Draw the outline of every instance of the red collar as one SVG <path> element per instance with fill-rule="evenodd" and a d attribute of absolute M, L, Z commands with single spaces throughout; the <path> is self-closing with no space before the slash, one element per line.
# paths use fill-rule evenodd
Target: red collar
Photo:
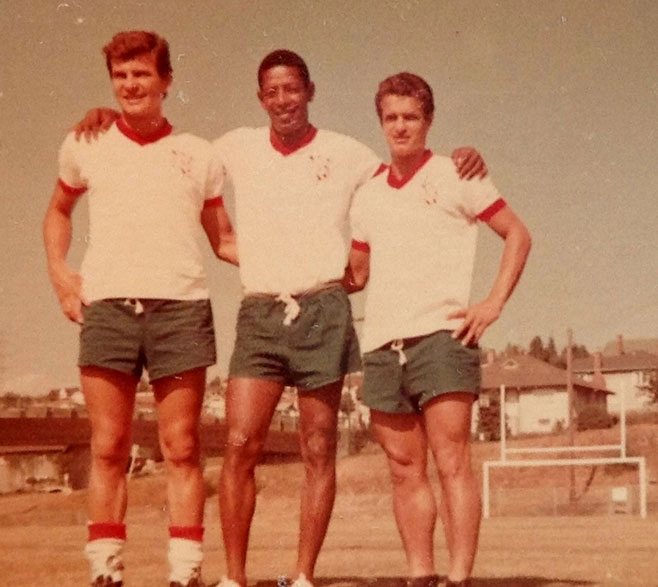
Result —
<path fill-rule="evenodd" d="M 410 181 L 416 174 L 429 160 L 433 155 L 432 150 L 426 149 L 423 154 L 422 158 L 419 162 L 415 169 L 405 176 L 399 179 L 393 176 L 391 167 L 389 164 L 389 170 L 387 180 L 388 185 L 396 189 L 400 189 Z"/>
<path fill-rule="evenodd" d="M 310 125 L 309 129 L 305 135 L 296 143 L 293 145 L 288 145 L 282 142 L 276 134 L 270 129 L 270 142 L 273 148 L 285 156 L 290 154 L 309 144 L 315 137 L 317 135 L 318 129 L 311 125 Z"/>
<path fill-rule="evenodd" d="M 117 127 L 120 132 L 129 139 L 141 145 L 150 144 L 156 142 L 162 138 L 171 134 L 173 128 L 166 118 L 163 125 L 153 133 L 145 137 L 136 133 L 124 120 L 123 118 L 119 118 L 116 122 Z"/>

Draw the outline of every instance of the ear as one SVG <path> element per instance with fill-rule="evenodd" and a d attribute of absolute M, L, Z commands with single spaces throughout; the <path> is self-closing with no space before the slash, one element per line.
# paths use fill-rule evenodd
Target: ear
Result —
<path fill-rule="evenodd" d="M 263 97 L 262 90 L 259 88 L 257 91 L 257 97 L 262 106 L 263 104 Z"/>
<path fill-rule="evenodd" d="M 162 78 L 164 83 L 164 91 L 162 92 L 163 98 L 167 96 L 173 82 L 173 78 L 172 74 L 168 74 L 166 78 Z"/>
<path fill-rule="evenodd" d="M 310 81 L 309 82 L 307 89 L 309 97 L 308 101 L 310 102 L 314 100 L 313 99 L 315 94 L 315 86 L 314 82 Z"/>

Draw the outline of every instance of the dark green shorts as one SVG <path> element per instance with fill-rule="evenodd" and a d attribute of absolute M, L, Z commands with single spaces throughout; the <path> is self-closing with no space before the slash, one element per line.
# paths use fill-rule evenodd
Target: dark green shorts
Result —
<path fill-rule="evenodd" d="M 106 299 L 93 302 L 83 309 L 84 322 L 80 334 L 79 366 L 98 366 L 141 377 L 143 369 L 147 369 L 151 381 L 193 369 L 214 364 L 216 360 L 216 347 L 212 311 L 209 299 L 188 301 L 155 299 Z"/>
<path fill-rule="evenodd" d="M 285 303 L 268 296 L 246 296 L 242 301 L 237 320 L 235 345 L 229 368 L 229 378 L 242 377 L 277 381 L 287 385 L 297 387 L 300 391 L 311 390 L 342 380 L 346 373 L 360 370 L 360 362 L 358 342 L 353 325 L 350 301 L 342 287 L 338 286 L 295 298 L 300 306 L 300 314 L 288 325 L 283 324 Z"/>
<path fill-rule="evenodd" d="M 395 343 L 400 350 L 394 350 L 392 342 L 364 355 L 364 378 L 362 390 L 363 401 L 369 408 L 389 413 L 418 413 L 429 400 L 440 395 L 452 392 L 466 392 L 474 394 L 474 400 L 479 393 L 481 380 L 480 361 L 480 354 L 478 346 L 464 347 L 459 341 L 451 339 L 451 331 L 441 331 L 424 336 L 404 339 Z"/>

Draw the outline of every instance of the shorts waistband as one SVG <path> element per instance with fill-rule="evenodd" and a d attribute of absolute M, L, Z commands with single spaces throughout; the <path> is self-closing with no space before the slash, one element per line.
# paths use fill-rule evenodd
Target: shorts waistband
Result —
<path fill-rule="evenodd" d="M 389 340 L 389 341 L 381 345 L 373 350 L 384 350 L 386 349 L 397 350 L 392 348 L 393 345 L 403 348 L 409 348 L 426 339 L 441 333 L 446 333 L 450 334 L 454 331 L 447 329 L 440 329 L 435 331 L 420 335 Z"/>
<path fill-rule="evenodd" d="M 245 297 L 251 297 L 276 300 L 278 298 L 288 295 L 294 299 L 299 299 L 316 294 L 321 292 L 343 286 L 340 280 L 335 281 L 331 281 L 316 285 L 300 292 L 292 294 L 280 293 L 250 292 L 252 293 L 245 294 Z"/>
<path fill-rule="evenodd" d="M 244 297 L 252 297 L 270 299 L 284 304 L 284 316 L 283 325 L 288 326 L 299 316 L 301 309 L 299 302 L 302 298 L 339 287 L 342 287 L 340 281 L 330 281 L 310 288 L 300 293 L 294 294 L 283 292 L 279 294 L 262 294 L 258 293 L 250 294 Z"/>

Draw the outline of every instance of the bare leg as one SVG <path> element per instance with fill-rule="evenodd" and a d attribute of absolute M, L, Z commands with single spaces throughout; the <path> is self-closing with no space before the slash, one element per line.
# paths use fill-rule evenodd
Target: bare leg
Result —
<path fill-rule="evenodd" d="M 450 558 L 449 578 L 454 581 L 460 581 L 471 575 L 477 549 L 481 516 L 481 503 L 478 485 L 472 470 L 470 439 L 470 427 L 473 395 L 465 393 L 453 393 L 433 400 L 425 408 L 424 413 L 430 445 L 435 459 L 442 487 L 442 517 Z"/>
<path fill-rule="evenodd" d="M 304 464 L 305 475 L 302 488 L 300 510 L 300 527 L 296 573 L 305 575 L 308 580 L 312 581 L 318 556 L 325 538 L 334 504 L 336 492 L 336 472 L 337 418 L 342 387 L 342 381 L 311 391 L 299 393 L 301 454 Z"/>
<path fill-rule="evenodd" d="M 255 468 L 260 458 L 274 411 L 283 391 L 283 383 L 249 378 L 235 378 L 229 379 L 226 397 L 226 421 L 228 428 L 228 436 L 220 478 L 219 496 L 221 521 L 227 568 L 227 577 L 246 587 L 246 562 L 250 528 L 255 509 L 256 499 Z"/>
<path fill-rule="evenodd" d="M 160 445 L 167 469 L 167 495 L 171 526 L 201 526 L 203 522 L 203 513 L 205 498 L 204 482 L 200 464 L 200 453 L 198 428 L 205 387 L 205 368 L 201 368 L 157 380 L 153 384 L 158 410 L 158 418 Z"/>
<path fill-rule="evenodd" d="M 81 367 L 81 383 L 91 425 L 91 454 L 92 458 L 88 490 L 88 503 L 89 517 L 92 522 L 122 522 L 125 516 L 127 501 L 126 469 L 130 452 L 131 432 L 136 386 L 138 381 L 136 377 L 108 369 L 96 367 Z"/>
<path fill-rule="evenodd" d="M 393 488 L 393 508 L 398 529 L 400 533 L 407 560 L 409 577 L 429 576 L 435 574 L 434 557 L 434 536 L 437 514 L 437 507 L 432 487 L 427 475 L 427 440 L 422 417 L 415 414 L 390 414 L 379 411 L 371 410 L 371 419 L 374 432 L 378 441 L 387 455 Z"/>

